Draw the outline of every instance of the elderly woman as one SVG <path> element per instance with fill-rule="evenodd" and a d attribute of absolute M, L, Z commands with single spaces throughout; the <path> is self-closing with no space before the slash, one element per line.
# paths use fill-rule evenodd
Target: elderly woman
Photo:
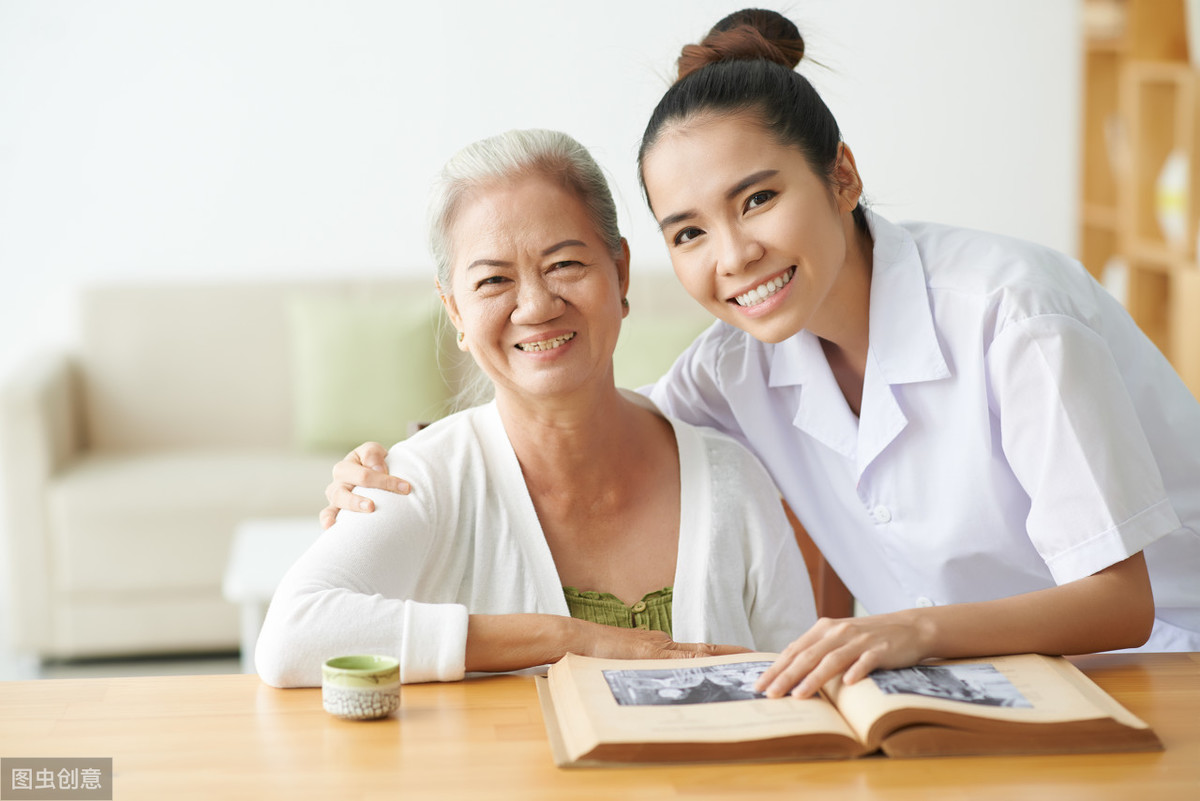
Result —
<path fill-rule="evenodd" d="M 807 574 L 772 482 L 754 456 L 725 435 L 666 418 L 645 398 L 615 388 L 612 357 L 627 305 L 629 254 L 606 181 L 586 150 L 568 136 L 550 131 L 514 131 L 470 145 L 449 161 L 436 185 L 431 216 L 431 240 L 442 300 L 459 339 L 495 387 L 494 400 L 443 419 L 389 450 L 388 470 L 412 480 L 416 489 L 408 497 L 361 489 L 375 502 L 375 514 L 344 514 L 291 569 L 276 592 L 258 643 L 255 662 L 264 681 L 277 686 L 318 685 L 324 658 L 363 651 L 399 657 L 402 681 L 458 680 L 468 671 L 504 671 L 547 664 L 569 652 L 610 657 L 671 657 L 720 653 L 743 648 L 781 649 L 816 619 Z"/>

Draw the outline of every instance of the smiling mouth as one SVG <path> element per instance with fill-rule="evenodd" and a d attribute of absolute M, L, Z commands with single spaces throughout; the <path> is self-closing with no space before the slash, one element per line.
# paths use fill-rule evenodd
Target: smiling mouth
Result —
<path fill-rule="evenodd" d="M 794 264 L 783 274 L 763 283 L 745 293 L 732 298 L 729 302 L 734 302 L 743 307 L 751 307 L 759 304 L 777 292 L 790 282 L 794 276 L 797 268 Z"/>
<path fill-rule="evenodd" d="M 572 339 L 576 336 L 575 332 L 571 332 L 554 338 L 538 342 L 522 343 L 515 345 L 516 348 L 526 352 L 538 352 L 552 350 L 559 347 Z"/>

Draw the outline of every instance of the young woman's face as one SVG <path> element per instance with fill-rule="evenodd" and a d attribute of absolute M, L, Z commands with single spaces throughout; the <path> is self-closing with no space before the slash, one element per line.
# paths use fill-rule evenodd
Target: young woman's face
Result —
<path fill-rule="evenodd" d="M 621 258 L 614 258 L 597 233 L 580 200 L 556 182 L 535 173 L 476 189 L 464 198 L 451 227 L 452 288 L 444 299 L 453 323 L 465 336 L 462 345 L 495 383 L 498 393 L 513 392 L 523 395 L 550 395 L 612 384 L 612 356 L 618 337 L 628 279 L 628 252 L 623 241 Z"/>
<path fill-rule="evenodd" d="M 779 342 L 806 328 L 821 336 L 830 325 L 838 325 L 836 311 L 824 305 L 845 261 L 853 224 L 849 214 L 857 203 L 859 183 L 855 172 L 846 189 L 835 189 L 813 171 L 798 148 L 779 145 L 755 119 L 746 115 L 708 116 L 667 129 L 643 159 L 643 178 L 652 209 L 660 225 L 675 272 L 686 290 L 711 313 L 765 342 Z M 839 163 L 839 179 L 845 169 L 854 170 L 849 152 Z"/>

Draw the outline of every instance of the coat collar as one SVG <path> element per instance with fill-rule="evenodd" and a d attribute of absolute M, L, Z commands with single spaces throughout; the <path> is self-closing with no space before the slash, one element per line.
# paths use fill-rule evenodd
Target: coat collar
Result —
<path fill-rule="evenodd" d="M 805 330 L 773 347 L 769 380 L 770 387 L 804 386 L 793 424 L 840 453 L 856 460 L 861 473 L 875 456 L 905 427 L 907 419 L 895 398 L 893 386 L 941 379 L 951 376 L 934 325 L 924 269 L 916 244 L 908 231 L 868 211 L 868 219 L 874 240 L 869 319 L 869 346 L 861 416 L 856 419 L 844 401 L 816 336 Z"/>
<path fill-rule="evenodd" d="M 869 318 L 869 362 L 879 370 L 885 383 L 891 385 L 942 379 L 950 375 L 935 329 L 930 305 L 925 273 L 916 244 L 907 230 L 869 211 L 868 218 L 874 239 Z M 817 338 L 805 330 L 775 346 L 772 356 L 769 383 L 773 387 L 805 384 L 829 371 Z"/>

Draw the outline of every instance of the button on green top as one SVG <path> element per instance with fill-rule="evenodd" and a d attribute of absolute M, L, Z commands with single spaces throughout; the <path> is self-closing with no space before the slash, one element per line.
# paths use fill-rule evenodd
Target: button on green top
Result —
<path fill-rule="evenodd" d="M 631 606 L 627 606 L 616 596 L 605 592 L 581 591 L 573 587 L 564 587 L 564 595 L 572 617 L 606 625 L 630 629 L 657 630 L 672 636 L 671 617 L 673 591 L 671 587 L 649 593 Z"/>

